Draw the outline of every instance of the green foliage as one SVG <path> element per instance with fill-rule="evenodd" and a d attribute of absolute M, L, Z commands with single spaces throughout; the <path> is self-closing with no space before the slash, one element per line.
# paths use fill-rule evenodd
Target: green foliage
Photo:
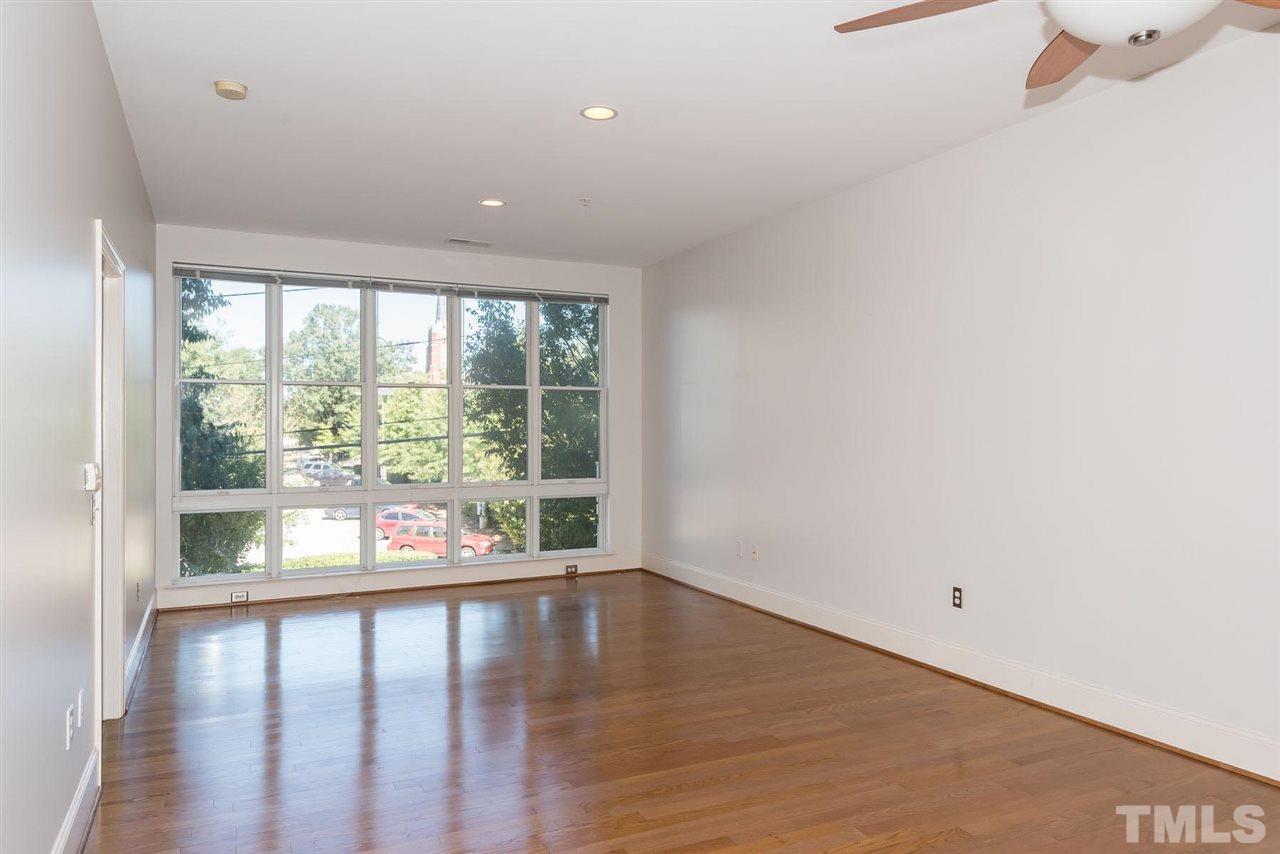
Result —
<path fill-rule="evenodd" d="M 314 451 L 338 465 L 358 469 L 360 458 L 361 398 L 359 388 L 339 385 L 294 385 L 286 387 L 282 411 L 285 450 L 292 452 L 286 465 L 290 470 L 299 460 L 297 452 Z M 283 376 L 286 381 L 358 382 L 360 378 L 360 314 L 358 309 L 344 305 L 321 303 L 311 308 L 298 328 L 292 330 L 283 343 Z M 292 485 L 306 485 L 306 480 L 292 470 L 287 473 Z"/>
<path fill-rule="evenodd" d="M 334 385 L 314 386 L 289 385 L 284 388 L 281 413 L 283 432 L 286 486 L 306 486 L 311 482 L 295 469 L 306 457 L 316 454 L 355 474 L 360 472 L 361 393 L 359 387 Z"/>
<path fill-rule="evenodd" d="M 253 546 L 262 547 L 265 537 L 265 513 L 261 511 L 244 512 L 222 512 L 183 514 L 180 518 L 180 546 L 179 569 L 181 577 L 227 573 L 241 573 L 261 571 L 265 568 L 261 563 L 242 563 L 245 553 Z"/>
<path fill-rule="evenodd" d="M 594 387 L 600 384 L 599 361 L 599 307 L 593 304 L 573 303 L 543 303 L 539 309 L 539 345 L 540 381 L 545 386 L 573 386 Z"/>
<path fill-rule="evenodd" d="M 292 330 L 283 343 L 283 376 L 284 380 L 342 382 L 360 382 L 360 311 L 352 306 L 330 303 L 320 303 L 310 309 L 299 327 Z"/>
<path fill-rule="evenodd" d="M 264 488 L 266 484 L 265 403 L 263 388 L 258 385 L 184 383 L 180 403 L 181 467 L 182 489 L 187 490 L 204 490 Z"/>
<path fill-rule="evenodd" d="M 463 320 L 464 324 L 463 355 L 464 381 L 471 385 L 502 385 L 517 386 L 526 384 L 525 361 L 525 307 L 523 303 L 494 299 L 466 299 L 463 303 Z"/>
<path fill-rule="evenodd" d="M 564 390 L 555 388 L 569 386 L 595 387 L 600 385 L 599 358 L 599 306 L 582 303 L 545 303 L 539 307 L 539 357 L 541 381 L 545 389 L 542 401 L 542 477 L 548 479 L 583 479 L 599 477 L 599 422 L 600 392 Z"/>
<path fill-rule="evenodd" d="M 516 552 L 525 550 L 526 534 L 526 502 L 522 499 L 502 499 L 500 500 L 472 501 L 462 502 L 462 510 L 464 530 L 491 532 L 495 528 L 508 538 Z"/>
<path fill-rule="evenodd" d="M 260 385 L 190 383 L 184 385 L 180 405 L 182 488 L 188 490 L 265 488 L 265 396 Z M 247 359 L 252 355 L 242 348 L 228 351 L 221 348 L 219 339 L 204 325 L 216 311 L 227 306 L 228 300 L 216 292 L 210 280 L 186 278 L 181 280 L 180 320 L 184 376 L 194 379 L 212 378 L 216 367 Z"/>
<path fill-rule="evenodd" d="M 471 481 L 494 481 L 525 480 L 528 475 L 528 393 L 523 389 L 506 389 L 485 388 L 464 390 L 464 436 L 463 457 L 464 479 Z"/>
<path fill-rule="evenodd" d="M 488 501 L 490 513 L 497 525 L 506 535 L 510 539 L 515 551 L 524 551 L 526 542 L 526 504 L 524 500 Z"/>
<path fill-rule="evenodd" d="M 547 498 L 541 500 L 539 514 L 539 552 L 574 549 L 594 548 L 598 546 L 599 500 L 594 497 L 574 497 L 570 498 Z"/>
<path fill-rule="evenodd" d="M 214 292 L 212 281 L 207 279 L 183 278 L 180 284 L 180 332 L 184 349 L 187 344 L 206 341 L 213 337 L 202 323 L 218 309 L 226 307 L 227 300 Z"/>
<path fill-rule="evenodd" d="M 448 391 L 444 389 L 387 388 L 379 397 L 378 458 L 380 466 L 385 466 L 387 479 L 392 483 L 442 483 L 448 479 Z"/>
<path fill-rule="evenodd" d="M 600 392 L 549 389 L 543 392 L 542 411 L 542 476 L 546 479 L 585 479 L 599 477 L 599 460 L 600 456 L 599 423 Z"/>
<path fill-rule="evenodd" d="M 305 569 L 316 569 L 357 565 L 360 561 L 358 553 L 350 552 L 342 552 L 292 557 L 284 559 L 282 563 L 282 569 L 288 570 Z"/>
<path fill-rule="evenodd" d="M 252 349 L 242 346 L 232 347 L 208 326 L 217 312 L 229 306 L 229 299 L 218 291 L 232 290 L 239 298 L 258 300 L 265 322 L 265 291 L 259 286 L 224 283 L 217 285 L 211 280 L 186 278 L 180 284 L 180 326 L 181 338 L 180 359 L 183 378 L 195 379 L 262 380 L 265 375 L 265 355 L 262 348 Z"/>
<path fill-rule="evenodd" d="M 429 551 L 378 551 L 376 560 L 378 564 L 416 562 L 423 562 L 437 560 L 443 561 L 443 558 Z"/>

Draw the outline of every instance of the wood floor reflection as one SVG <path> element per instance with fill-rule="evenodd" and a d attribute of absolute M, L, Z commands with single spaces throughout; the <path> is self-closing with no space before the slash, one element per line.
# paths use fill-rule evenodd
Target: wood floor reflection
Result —
<path fill-rule="evenodd" d="M 1130 852 L 1116 804 L 1214 804 L 1225 827 L 1236 804 L 1261 804 L 1271 819 L 1280 815 L 1280 791 L 641 573 L 540 581 L 161 614 L 129 713 L 104 733 L 104 789 L 88 852 L 449 851 L 647 851 L 743 849 Z M 1280 824 L 1258 851 L 1280 838 Z"/>

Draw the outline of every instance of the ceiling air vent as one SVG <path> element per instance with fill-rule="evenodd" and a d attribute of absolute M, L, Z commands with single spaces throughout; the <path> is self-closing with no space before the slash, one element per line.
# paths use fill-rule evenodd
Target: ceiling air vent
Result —
<path fill-rule="evenodd" d="M 492 246 L 491 242 L 479 240 L 463 238 L 452 237 L 445 240 L 446 244 L 450 245 L 471 247 L 474 248 L 488 248 Z"/>

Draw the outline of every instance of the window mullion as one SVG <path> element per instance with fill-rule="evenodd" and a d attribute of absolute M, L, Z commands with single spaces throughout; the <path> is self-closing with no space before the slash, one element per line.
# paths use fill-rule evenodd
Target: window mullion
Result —
<path fill-rule="evenodd" d="M 538 513 L 536 497 L 537 487 L 541 482 L 541 394 L 539 336 L 540 332 L 540 303 L 530 300 L 526 302 L 526 351 L 527 381 L 529 385 L 528 402 L 528 479 L 531 487 L 526 510 L 526 548 L 531 558 L 538 555 Z"/>
<path fill-rule="evenodd" d="M 172 476 L 169 550 L 167 554 L 157 554 L 157 558 L 165 560 L 169 568 L 169 584 L 180 580 L 181 539 L 180 522 L 176 497 L 183 485 L 181 435 L 181 406 L 182 386 L 181 353 L 183 345 L 182 334 L 182 297 L 181 278 L 174 274 L 172 281 L 174 298 L 171 318 L 174 325 L 173 351 L 169 360 L 174 381 L 169 389 L 170 399 L 170 460 Z M 161 524 L 158 518 L 155 524 Z"/>
<path fill-rule="evenodd" d="M 279 576 L 281 563 L 281 544 L 278 496 L 282 488 L 283 477 L 282 464 L 283 447 L 282 418 L 282 286 L 270 284 L 266 286 L 267 318 L 266 344 L 267 452 L 267 489 L 271 496 L 267 516 L 264 549 L 265 575 L 273 578 Z"/>
<path fill-rule="evenodd" d="M 609 419 L 608 392 L 609 386 L 608 305 L 600 305 L 598 309 L 597 345 L 599 396 L 599 464 L 598 478 L 608 483 L 609 477 Z M 600 517 L 601 531 L 605 530 L 603 508 Z"/>
<path fill-rule="evenodd" d="M 447 483 L 452 488 L 453 499 L 449 503 L 449 514 L 446 529 L 447 551 L 447 563 L 454 564 L 459 562 L 461 515 L 461 506 L 458 500 L 458 489 L 463 480 L 463 441 L 462 338 L 461 297 L 449 296 L 447 300 L 447 331 L 448 352 L 447 377 L 449 384 L 448 417 L 448 466 Z"/>
<path fill-rule="evenodd" d="M 597 517 L 596 548 L 604 551 L 609 540 L 608 535 L 608 503 L 607 496 L 602 495 L 597 497 Z"/>
<path fill-rule="evenodd" d="M 540 501 L 533 494 L 525 499 L 526 511 L 526 552 L 530 558 L 538 558 L 540 549 L 539 536 Z"/>
<path fill-rule="evenodd" d="M 361 295 L 361 378 L 362 382 L 361 405 L 361 487 L 365 490 L 377 489 L 380 474 L 380 462 L 377 457 L 378 398 L 377 377 L 377 292 L 366 288 Z M 374 536 L 376 504 L 362 504 L 361 509 L 360 537 L 361 567 L 365 570 L 373 570 L 376 564 L 376 545 Z"/>

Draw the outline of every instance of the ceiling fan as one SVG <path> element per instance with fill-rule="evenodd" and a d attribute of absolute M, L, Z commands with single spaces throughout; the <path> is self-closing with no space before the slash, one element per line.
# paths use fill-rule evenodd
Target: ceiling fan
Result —
<path fill-rule="evenodd" d="M 1187 28 L 1209 14 L 1223 0 L 1043 0 L 1046 11 L 1063 28 L 1042 52 L 1031 67 L 1026 82 L 1028 90 L 1056 83 L 1066 77 L 1103 45 L 1142 47 Z M 856 19 L 836 26 L 836 32 L 845 33 L 916 20 L 956 11 L 988 3 L 994 0 L 921 0 L 914 3 Z M 1249 5 L 1280 10 L 1280 0 L 1238 0 Z"/>

